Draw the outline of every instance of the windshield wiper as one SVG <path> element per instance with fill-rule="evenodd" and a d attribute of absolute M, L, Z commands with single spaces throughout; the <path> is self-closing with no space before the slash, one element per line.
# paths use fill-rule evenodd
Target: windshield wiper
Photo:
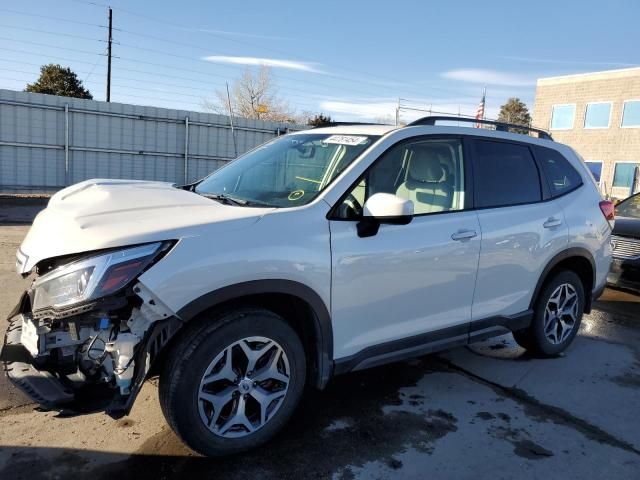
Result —
<path fill-rule="evenodd" d="M 225 204 L 237 206 L 246 206 L 246 201 L 233 198 L 223 194 L 200 194 L 203 196 L 210 199 L 219 201 Z"/>
<path fill-rule="evenodd" d="M 271 205 L 266 204 L 249 200 L 239 199 L 234 198 L 224 194 L 200 194 L 204 197 L 219 201 L 224 204 L 236 206 L 244 206 L 267 207 L 271 207 Z"/>

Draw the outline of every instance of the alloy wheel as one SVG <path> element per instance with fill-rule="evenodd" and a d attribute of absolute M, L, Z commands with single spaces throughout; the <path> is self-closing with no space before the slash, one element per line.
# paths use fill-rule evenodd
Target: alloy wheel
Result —
<path fill-rule="evenodd" d="M 579 300 L 578 295 L 574 287 L 570 283 L 565 283 L 560 285 L 554 290 L 547 303 L 544 316 L 544 333 L 548 341 L 555 345 L 563 343 L 570 335 L 574 329 L 578 321 L 578 314 Z"/>
<path fill-rule="evenodd" d="M 290 370 L 288 358 L 283 348 L 274 340 L 260 336 L 254 336 L 241 339 L 228 346 L 213 359 L 205 371 L 200 383 L 197 402 L 200 418 L 209 430 L 219 436 L 229 438 L 238 438 L 254 433 L 272 419 L 282 404 L 286 396 L 290 380 Z"/>

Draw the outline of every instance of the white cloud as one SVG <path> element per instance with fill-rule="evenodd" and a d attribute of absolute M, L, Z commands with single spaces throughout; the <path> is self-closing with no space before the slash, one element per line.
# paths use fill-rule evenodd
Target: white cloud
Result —
<path fill-rule="evenodd" d="M 588 61 L 589 62 L 581 61 L 567 60 L 551 59 L 537 58 L 513 56 L 500 56 L 499 58 L 522 62 L 539 63 L 568 65 L 566 64 L 574 65 L 597 66 L 605 66 L 628 67 L 634 67 L 639 64 L 616 62 L 604 62 L 596 61 L 598 62 Z"/>
<path fill-rule="evenodd" d="M 448 79 L 478 84 L 508 86 L 516 87 L 531 86 L 535 86 L 536 79 L 522 75 L 486 69 L 457 69 L 442 73 L 441 76 Z"/>
<path fill-rule="evenodd" d="M 233 56 L 208 56 L 201 58 L 204 60 L 215 63 L 221 63 L 257 66 L 262 65 L 275 68 L 281 68 L 316 73 L 320 73 L 322 72 L 315 67 L 316 64 L 291 60 L 253 57 Z"/>
<path fill-rule="evenodd" d="M 334 115 L 338 114 L 342 116 L 341 118 L 365 120 L 371 120 L 392 115 L 395 115 L 396 102 L 386 101 L 361 102 L 330 100 L 325 100 L 320 103 L 320 109 Z"/>

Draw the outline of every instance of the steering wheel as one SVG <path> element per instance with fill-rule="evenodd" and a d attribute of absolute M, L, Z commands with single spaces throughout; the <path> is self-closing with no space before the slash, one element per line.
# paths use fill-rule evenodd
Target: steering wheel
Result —
<path fill-rule="evenodd" d="M 340 206 L 338 213 L 341 218 L 351 219 L 358 218 L 362 213 L 362 206 L 353 194 L 349 194 L 343 201 Z"/>

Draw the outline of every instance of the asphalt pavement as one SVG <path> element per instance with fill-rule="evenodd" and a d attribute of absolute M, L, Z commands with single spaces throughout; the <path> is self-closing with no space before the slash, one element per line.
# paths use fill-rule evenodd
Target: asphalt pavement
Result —
<path fill-rule="evenodd" d="M 299 478 L 391 479 L 400 478 L 538 478 L 551 479 L 640 478 L 640 297 L 608 289 L 591 314 L 584 317 L 579 336 L 565 354 L 555 359 L 535 359 L 518 347 L 509 335 L 468 347 L 338 377 L 322 393 L 309 389 L 289 426 L 266 446 L 246 454 L 220 460 L 202 458 L 185 447 L 167 426 L 158 406 L 156 378 L 146 382 L 130 416 L 116 421 L 103 414 L 70 417 L 41 411 L 0 375 L 0 478 L 33 480 L 61 478 L 126 479 L 153 479 L 179 477 L 236 479 Z M 0 215 L 0 318 L 5 318 L 28 282 L 14 273 L 15 251 L 28 229 Z M 0 320 L 0 335 L 7 323 Z"/>

